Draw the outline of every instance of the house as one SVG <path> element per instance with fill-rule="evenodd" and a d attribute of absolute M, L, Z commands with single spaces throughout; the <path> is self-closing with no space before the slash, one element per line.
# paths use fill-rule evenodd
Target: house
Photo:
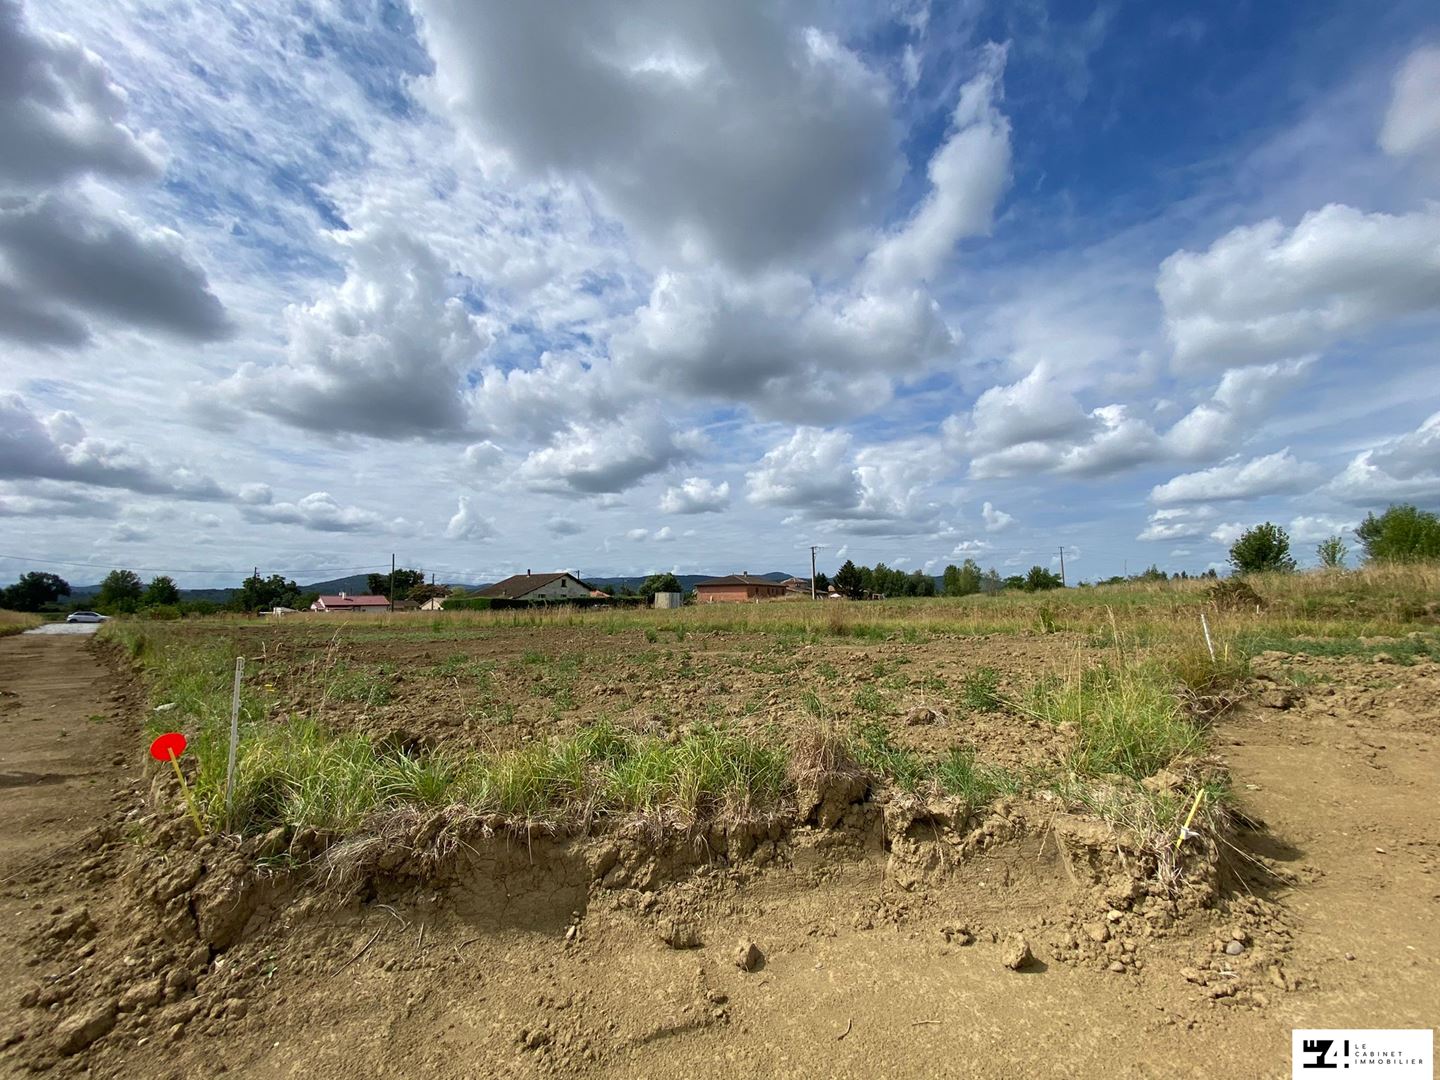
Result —
<path fill-rule="evenodd" d="M 398 600 L 393 603 L 393 610 L 397 612 L 408 611 L 416 611 L 420 610 L 421 606 L 418 602 L 406 599 L 407 600 Z"/>
<path fill-rule="evenodd" d="M 442 611 L 444 607 L 445 597 L 433 597 L 423 602 L 420 606 L 420 610 L 429 611 Z"/>
<path fill-rule="evenodd" d="M 548 601 L 588 598 L 592 592 L 591 587 L 570 573 L 564 572 L 535 574 L 528 570 L 522 575 L 514 575 L 484 589 L 475 594 L 482 598 Z"/>
<path fill-rule="evenodd" d="M 321 595 L 311 606 L 311 611 L 331 613 L 370 613 L 389 612 L 391 603 L 387 597 L 375 595 L 365 595 L 353 596 L 342 592 L 336 595 Z"/>
<path fill-rule="evenodd" d="M 783 584 L 766 578 L 750 576 L 747 572 L 698 582 L 694 590 L 696 603 L 733 602 L 745 602 L 753 600 L 778 598 L 787 595 L 787 589 Z"/>
<path fill-rule="evenodd" d="M 810 597 L 812 589 L 812 581 L 808 578 L 791 577 L 779 583 L 786 591 L 788 595 L 798 595 Z"/>

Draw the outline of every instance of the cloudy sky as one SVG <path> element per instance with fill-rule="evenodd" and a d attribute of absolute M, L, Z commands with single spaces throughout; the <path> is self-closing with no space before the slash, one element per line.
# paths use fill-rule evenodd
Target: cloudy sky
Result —
<path fill-rule="evenodd" d="M 591 574 L 800 570 L 818 542 L 824 569 L 844 558 L 936 571 L 969 555 L 1006 572 L 1065 557 L 1071 581 L 1145 567 L 1204 570 L 1243 526 L 1268 519 L 1288 526 L 1305 562 L 1317 541 L 1396 499 L 1440 505 L 1440 17 L 1432 2 L 1159 4 L 732 2 L 705 0 L 259 0 L 255 2 L 0 0 L 0 578 L 38 567 L 83 584 L 117 566 L 170 571 L 185 585 L 229 584 L 253 564 L 306 580 L 398 560 L 459 581 L 562 566 Z"/>

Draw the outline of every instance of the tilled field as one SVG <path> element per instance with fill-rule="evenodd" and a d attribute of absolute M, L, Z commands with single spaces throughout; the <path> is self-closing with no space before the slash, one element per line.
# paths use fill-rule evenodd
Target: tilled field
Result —
<path fill-rule="evenodd" d="M 939 751 L 954 745 L 981 746 L 999 762 L 1016 765 L 1040 760 L 1055 749 L 1053 734 L 1042 724 L 995 708 L 995 697 L 1023 697 L 1040 679 L 1070 671 L 1102 653 L 1074 634 L 960 637 L 909 643 L 821 639 L 713 632 L 660 632 L 652 643 L 638 630 L 599 635 L 569 628 L 499 628 L 451 640 L 373 638 L 361 631 L 321 637 L 309 629 L 247 635 L 246 650 L 263 664 L 254 677 L 263 681 L 259 696 L 272 715 L 316 715 L 328 723 L 381 736 L 399 730 L 437 744 L 497 750 L 572 731 L 605 717 L 637 730 L 662 734 L 706 721 L 760 734 L 818 717 L 845 725 L 870 721 L 890 725 L 899 744 L 916 750 Z"/>

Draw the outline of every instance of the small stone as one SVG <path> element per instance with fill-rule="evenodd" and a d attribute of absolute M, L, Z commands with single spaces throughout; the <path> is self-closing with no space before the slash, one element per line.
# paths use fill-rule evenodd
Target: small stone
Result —
<path fill-rule="evenodd" d="M 68 1056 L 78 1053 L 112 1030 L 116 1023 L 118 1012 L 118 1002 L 110 1000 L 70 1017 L 58 1026 L 55 1033 L 59 1053 Z"/>
<path fill-rule="evenodd" d="M 1348 961 L 1354 961 L 1357 957 L 1351 952 L 1345 952 L 1345 959 Z"/>
<path fill-rule="evenodd" d="M 1245 930 L 1238 928 L 1231 931 L 1231 940 L 1245 944 L 1249 942 L 1250 936 Z"/>
<path fill-rule="evenodd" d="M 1270 982 L 1278 989 L 1285 990 L 1287 986 L 1283 970 L 1277 965 L 1269 967 L 1267 974 Z"/>
<path fill-rule="evenodd" d="M 1237 940 L 1232 940 L 1225 945 L 1224 951 L 1226 955 L 1233 956 L 1238 956 L 1242 954 L 1246 951 L 1246 946 L 1241 942 Z"/>
<path fill-rule="evenodd" d="M 929 725 L 944 721 L 944 714 L 935 709 L 924 706 L 919 706 L 910 710 L 905 717 L 905 723 L 909 726 Z"/>
<path fill-rule="evenodd" d="M 1002 963 L 1010 970 L 1017 971 L 1029 964 L 1033 961 L 1033 955 L 1027 940 L 1021 934 L 1014 934 L 1007 939 L 1004 951 L 1002 955 Z"/>
<path fill-rule="evenodd" d="M 1125 964 L 1117 960 L 1110 963 L 1108 970 L 1113 973 L 1122 974 L 1126 972 L 1126 968 Z"/>
<path fill-rule="evenodd" d="M 1083 928 L 1086 935 L 1095 943 L 1104 943 L 1109 939 L 1110 935 L 1108 927 L 1102 923 L 1086 923 Z"/>
<path fill-rule="evenodd" d="M 742 940 L 737 943 L 734 955 L 734 962 L 739 969 L 746 972 L 754 972 L 763 962 L 763 954 L 755 942 L 747 940 Z"/>
<path fill-rule="evenodd" d="M 119 1000 L 119 1007 L 122 1012 L 129 1012 L 140 1008 L 153 1006 L 159 1003 L 164 994 L 164 985 L 160 976 L 152 979 L 136 984 L 122 994 Z"/>
<path fill-rule="evenodd" d="M 244 999 L 236 998 L 230 998 L 225 1001 L 223 1007 L 224 1015 L 229 1019 L 236 1020 L 241 1019 L 248 1013 L 248 1004 Z"/>
<path fill-rule="evenodd" d="M 1117 909 L 1112 909 L 1107 912 L 1107 920 L 1113 923 L 1121 921 L 1124 917 L 1125 913 Z"/>
<path fill-rule="evenodd" d="M 1192 967 L 1181 967 L 1180 972 L 1181 976 L 1188 982 L 1200 985 L 1204 985 L 1205 977 L 1200 971 Z"/>

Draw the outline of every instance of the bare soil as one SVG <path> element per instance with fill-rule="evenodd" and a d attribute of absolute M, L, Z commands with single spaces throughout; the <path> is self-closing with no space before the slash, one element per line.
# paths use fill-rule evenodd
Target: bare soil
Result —
<path fill-rule="evenodd" d="M 276 861 L 266 876 L 252 870 L 265 851 L 194 840 L 183 818 L 155 810 L 139 742 L 140 694 L 125 671 L 107 671 L 90 641 L 23 637 L 0 640 L 0 879 L 0 1068 L 15 1074 L 202 1077 L 517 1076 L 1274 1076 L 1286 1073 L 1292 1027 L 1430 1026 L 1440 1014 L 1440 881 L 1436 880 L 1440 777 L 1440 667 L 1267 656 L 1251 704 L 1223 719 L 1216 740 L 1253 827 L 1238 836 L 1232 872 L 1209 908 L 1177 906 L 1137 893 L 1095 824 L 1004 803 L 976 829 L 899 801 L 855 808 L 848 827 L 757 834 L 747 857 L 716 860 L 622 836 L 558 840 L 477 839 L 440 867 L 394 862 L 386 872 L 326 887 Z M 1012 718 L 958 708 L 958 681 L 977 666 L 996 666 L 1006 681 L 1071 663 L 1079 643 L 1052 636 L 786 649 L 693 634 L 681 642 L 576 640 L 519 632 L 473 643 L 353 644 L 349 661 L 440 667 L 453 652 L 497 664 L 483 691 L 514 706 L 516 742 L 599 715 L 592 687 L 625 682 L 623 714 L 703 715 L 712 700 L 736 720 L 763 725 L 817 684 L 848 717 L 866 686 L 886 695 L 887 717 L 935 704 L 942 718 L 900 727 L 920 748 L 973 743 L 987 759 L 1021 761 L 1046 751 L 1046 734 Z M 457 739 L 485 740 L 495 705 L 445 704 L 440 675 L 408 676 L 363 725 L 409 724 Z M 579 652 L 567 708 L 553 709 L 555 664 L 529 658 Z M 274 668 L 277 708 L 295 691 Z M 735 961 L 741 942 L 758 946 L 744 971 Z M 1012 970 L 1019 934 L 1034 958 Z"/>

